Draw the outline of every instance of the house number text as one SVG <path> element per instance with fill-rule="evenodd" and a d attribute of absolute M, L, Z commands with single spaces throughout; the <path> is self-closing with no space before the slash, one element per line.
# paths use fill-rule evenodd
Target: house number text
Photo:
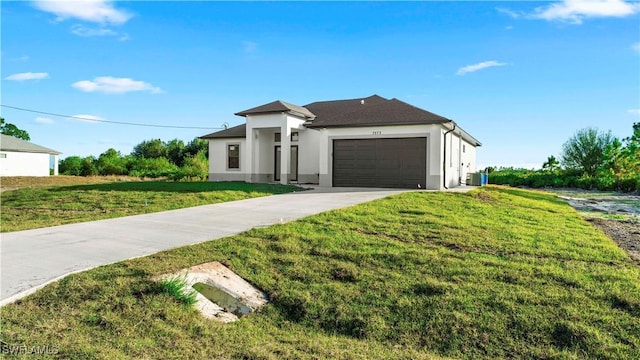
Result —
<path fill-rule="evenodd" d="M 381 135 L 382 133 L 382 131 L 372 131 L 372 135 Z"/>

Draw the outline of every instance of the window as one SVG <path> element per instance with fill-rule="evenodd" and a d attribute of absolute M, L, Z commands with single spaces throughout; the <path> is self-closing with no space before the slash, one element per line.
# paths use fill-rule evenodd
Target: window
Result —
<path fill-rule="evenodd" d="M 276 132 L 275 134 L 274 141 L 276 142 L 280 142 L 281 140 L 281 134 L 280 132 Z"/>
<path fill-rule="evenodd" d="M 466 146 L 464 143 L 462 147 L 462 152 L 465 153 L 466 153 Z"/>
<path fill-rule="evenodd" d="M 230 144 L 227 146 L 228 162 L 228 169 L 239 169 L 240 165 L 239 161 L 240 159 L 239 144 Z"/>
<path fill-rule="evenodd" d="M 299 133 L 297 132 L 292 132 L 291 135 L 291 140 L 292 142 L 297 141 L 298 141 L 299 137 Z"/>
<path fill-rule="evenodd" d="M 6 158 L 6 155 L 8 154 L 4 153 L 0 153 L 0 158 Z"/>

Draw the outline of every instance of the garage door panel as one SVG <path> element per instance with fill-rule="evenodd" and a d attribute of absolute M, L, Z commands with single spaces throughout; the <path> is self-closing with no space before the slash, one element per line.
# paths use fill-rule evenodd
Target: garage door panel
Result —
<path fill-rule="evenodd" d="M 333 141 L 333 186 L 415 188 L 419 184 L 424 188 L 426 176 L 426 138 L 390 138 L 368 139 L 338 139 Z"/>

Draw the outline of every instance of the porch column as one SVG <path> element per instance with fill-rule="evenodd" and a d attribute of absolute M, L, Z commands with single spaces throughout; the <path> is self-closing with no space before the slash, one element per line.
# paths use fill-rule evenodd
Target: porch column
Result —
<path fill-rule="evenodd" d="M 254 144 L 255 130 L 249 126 L 248 120 L 245 134 L 246 138 L 246 142 L 245 149 L 240 148 L 240 170 L 244 173 L 245 181 L 250 183 L 255 182 L 252 175 L 255 164 L 255 157 L 253 156 L 254 150 Z"/>
<path fill-rule="evenodd" d="M 288 184 L 289 177 L 289 173 L 291 168 L 290 162 L 291 144 L 290 138 L 291 130 L 286 122 L 281 128 L 281 161 L 280 172 L 281 170 L 280 179 L 280 183 L 284 185 Z"/>

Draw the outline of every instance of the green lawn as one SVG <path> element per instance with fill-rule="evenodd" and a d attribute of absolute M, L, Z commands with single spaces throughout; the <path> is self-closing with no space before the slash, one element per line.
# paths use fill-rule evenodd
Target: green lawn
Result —
<path fill-rule="evenodd" d="M 407 193 L 281 225 L 256 229 L 236 236 L 106 266 L 67 277 L 2 310 L 1 339 L 11 345 L 49 344 L 58 348 L 60 358 L 243 358 L 247 359 L 320 358 L 378 359 L 495 358 L 639 359 L 640 353 L 640 271 L 612 241 L 584 220 L 570 207 L 549 194 L 488 186 L 467 194 L 422 192 Z M 197 311 L 167 294 L 151 277 L 215 259 L 266 291 L 272 302 L 261 311 L 225 325 L 202 318 Z"/>
<path fill-rule="evenodd" d="M 126 181 L 83 185 L 23 188 L 16 190 L 2 192 L 0 217 L 1 231 L 7 232 L 118 217 L 238 200 L 261 196 L 290 192 L 300 190 L 298 187 L 272 184 L 252 184 L 240 182 L 204 182 Z"/>

